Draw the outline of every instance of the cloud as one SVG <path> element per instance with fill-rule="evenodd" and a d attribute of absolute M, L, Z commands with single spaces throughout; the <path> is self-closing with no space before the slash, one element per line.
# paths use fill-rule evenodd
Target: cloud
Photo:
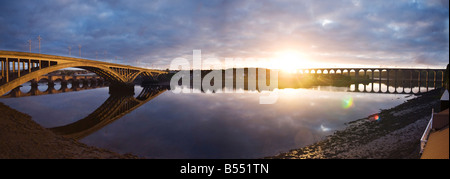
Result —
<path fill-rule="evenodd" d="M 439 59 L 447 58 L 448 59 L 449 54 L 447 50 L 447 53 L 423 53 L 415 54 L 415 56 L 413 58 L 414 61 L 413 62 L 417 64 L 421 64 L 428 65 L 434 63 Z"/>
<path fill-rule="evenodd" d="M 270 58 L 273 54 L 286 49 L 296 49 L 314 58 L 313 61 L 326 63 L 380 65 L 394 62 L 404 66 L 445 66 L 448 62 L 448 20 L 448 1 L 435 0 L 429 1 L 408 1 L 404 0 L 394 1 L 346 0 L 324 1 L 233 1 L 119 1 L 31 1 L 22 0 L 18 1 L 2 1 L 0 5 L 0 23 L 9 25 L 0 27 L 0 48 L 6 50 L 27 51 L 27 39 L 35 40 L 38 35 L 43 36 L 42 52 L 52 54 L 67 55 L 69 46 L 75 47 L 81 43 L 84 58 L 95 58 L 95 52 L 108 52 L 100 58 L 111 60 L 117 58 L 117 62 L 137 65 L 137 63 L 158 64 L 163 68 L 167 67 L 172 59 L 179 57 L 189 57 L 194 49 L 201 49 L 204 56 L 214 56 L 219 58 L 238 57 Z M 429 56 L 437 58 L 420 58 L 424 54 L 434 54 Z"/>

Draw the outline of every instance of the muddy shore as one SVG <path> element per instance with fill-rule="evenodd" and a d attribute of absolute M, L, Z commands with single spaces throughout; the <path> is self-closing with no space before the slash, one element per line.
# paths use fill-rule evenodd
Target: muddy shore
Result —
<path fill-rule="evenodd" d="M 265 157 L 268 159 L 364 159 L 368 158 L 383 159 L 416 159 L 420 158 L 419 152 L 420 148 L 420 139 L 431 116 L 432 107 L 437 110 L 440 108 L 440 100 L 441 90 L 437 89 L 420 95 L 404 103 L 390 109 L 380 111 L 378 115 L 378 120 L 375 120 L 373 115 L 348 123 L 344 130 L 337 131 L 333 134 L 318 142 L 308 146 L 297 149 L 293 149 L 287 152 L 279 154 L 275 156 Z"/>
<path fill-rule="evenodd" d="M 88 146 L 77 141 L 57 135 L 34 122 L 29 115 L 17 111 L 1 103 L 0 104 L 0 159 L 63 159 L 67 158 L 76 159 L 90 159 L 94 158 L 107 159 L 124 159 L 137 158 L 136 156 L 129 154 L 122 155 L 104 149 Z"/>

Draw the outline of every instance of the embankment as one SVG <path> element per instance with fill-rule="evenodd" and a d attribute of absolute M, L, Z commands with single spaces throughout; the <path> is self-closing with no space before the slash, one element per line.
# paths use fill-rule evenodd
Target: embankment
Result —
<path fill-rule="evenodd" d="M 335 158 L 339 159 L 364 158 L 391 159 L 391 158 L 400 159 L 415 159 L 419 158 L 420 139 L 431 115 L 432 108 L 439 109 L 440 105 L 439 99 L 442 91 L 438 89 L 423 94 L 391 109 L 383 110 L 378 114 L 378 120 L 374 120 L 373 115 L 349 123 L 344 130 L 337 131 L 333 134 L 318 142 L 302 148 L 290 150 L 290 151 L 266 158 L 297 159 L 322 159 Z"/>

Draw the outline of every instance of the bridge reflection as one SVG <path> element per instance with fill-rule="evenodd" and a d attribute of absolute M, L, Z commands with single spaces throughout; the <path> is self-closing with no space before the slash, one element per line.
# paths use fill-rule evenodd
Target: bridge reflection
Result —
<path fill-rule="evenodd" d="M 67 137 L 75 139 L 80 139 L 85 137 L 93 133 L 118 119 L 143 105 L 153 99 L 167 90 L 169 88 L 166 86 L 145 86 L 136 98 L 133 93 L 120 93 L 110 92 L 110 97 L 99 107 L 93 112 L 86 117 L 76 122 L 63 126 L 58 127 L 50 128 L 50 130 L 57 134 Z"/>
<path fill-rule="evenodd" d="M 357 83 L 349 83 L 345 85 L 341 86 L 341 85 L 338 86 L 331 84 L 301 86 L 301 87 L 293 85 L 294 86 L 285 86 L 277 88 L 279 89 L 284 89 L 288 88 L 295 89 L 301 88 L 308 89 L 317 89 L 328 86 L 331 87 L 340 87 L 347 88 L 346 92 L 371 93 L 397 94 L 419 94 L 443 87 L 441 82 L 431 84 L 424 82 L 419 82 L 415 80 L 401 80 L 403 81 L 393 83 L 392 81 L 382 80 L 372 80 L 371 82 Z M 180 83 L 177 87 L 184 91 L 183 89 L 186 89 L 196 93 L 223 93 L 221 92 L 230 93 L 238 91 L 264 92 L 258 86 L 254 87 L 248 87 L 248 83 L 246 81 L 243 88 L 236 88 L 236 86 L 230 87 L 224 86 L 219 90 L 214 91 L 210 91 L 205 89 L 200 86 L 195 86 L 191 83 L 190 85 L 182 85 Z M 270 83 L 270 80 L 267 81 Z"/>
<path fill-rule="evenodd" d="M 377 83 L 373 82 L 375 83 L 370 83 L 366 84 L 360 83 L 350 85 L 348 90 L 346 91 L 349 92 L 372 93 L 376 93 L 395 94 L 419 94 L 430 91 L 431 90 L 442 87 L 443 86 L 437 85 L 432 86 L 420 85 L 404 84 L 396 86 L 394 85 L 390 85 L 387 83 Z"/>

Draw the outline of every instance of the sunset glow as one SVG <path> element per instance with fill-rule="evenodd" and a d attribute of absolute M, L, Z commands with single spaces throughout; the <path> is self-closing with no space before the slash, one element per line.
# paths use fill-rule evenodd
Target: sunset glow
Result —
<path fill-rule="evenodd" d="M 343 0 L 314 2 L 310 1 L 183 1 L 175 3 L 170 1 L 48 1 L 4 1 L 0 7 L 0 14 L 3 24 L 16 24 L 3 26 L 0 35 L 0 48 L 4 50 L 30 52 L 39 52 L 39 43 L 37 37 L 41 37 L 41 52 L 47 54 L 75 56 L 102 61 L 149 68 L 167 69 L 174 58 L 192 59 L 192 50 L 202 50 L 202 59 L 215 58 L 222 60 L 226 58 L 250 58 L 275 59 L 269 61 L 274 65 L 260 64 L 269 62 L 248 62 L 246 67 L 280 68 L 284 71 L 294 72 L 294 69 L 312 67 L 318 68 L 349 67 L 390 67 L 439 68 L 447 64 L 449 56 L 448 0 L 412 1 L 377 1 Z M 237 61 L 236 66 L 243 67 L 243 61 Z M 36 16 L 33 12 L 45 12 Z"/>
<path fill-rule="evenodd" d="M 0 4 L 0 155 L 0 159 L 157 159 L 147 168 L 152 176 L 185 177 L 210 176 L 235 176 L 254 177 L 301 176 L 299 163 L 267 162 L 271 159 L 402 159 L 437 158 L 448 159 L 448 140 L 449 38 L 449 0 L 307 0 L 166 0 L 96 0 L 92 1 L 46 0 L 2 0 Z M 169 165 L 161 163 L 161 159 L 169 159 Z"/>
<path fill-rule="evenodd" d="M 271 60 L 273 64 L 272 68 L 279 69 L 285 72 L 292 73 L 297 73 L 299 69 L 303 69 L 311 67 L 312 63 L 306 58 L 304 54 L 298 51 L 294 50 L 284 50 L 286 51 L 277 52 L 275 58 Z"/>

